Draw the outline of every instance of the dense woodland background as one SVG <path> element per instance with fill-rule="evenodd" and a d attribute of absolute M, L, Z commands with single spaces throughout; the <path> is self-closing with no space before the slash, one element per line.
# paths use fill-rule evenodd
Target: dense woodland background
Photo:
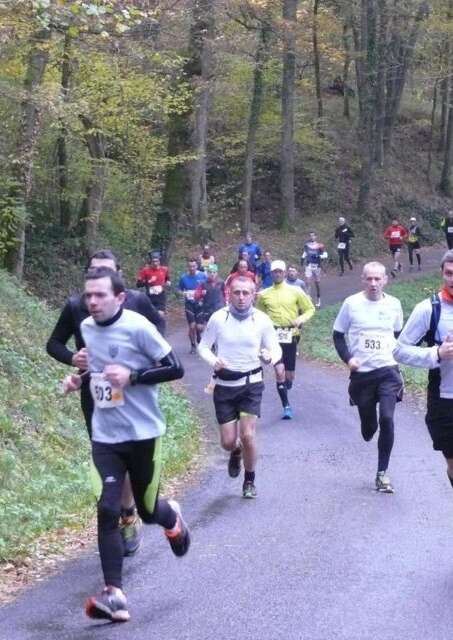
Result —
<path fill-rule="evenodd" d="M 163 248 L 168 259 L 206 240 L 234 246 L 243 230 L 252 229 L 266 244 L 286 242 L 300 248 L 302 237 L 313 226 L 331 235 L 338 215 L 344 215 L 356 229 L 358 251 L 371 253 L 378 247 L 383 225 L 395 216 L 406 222 L 414 213 L 422 223 L 426 241 L 435 239 L 440 218 L 451 207 L 453 147 L 453 0 L 139 0 L 0 0 L 0 264 L 50 297 L 54 286 L 77 272 L 89 251 L 105 244 L 120 252 L 132 272 L 149 248 Z"/>

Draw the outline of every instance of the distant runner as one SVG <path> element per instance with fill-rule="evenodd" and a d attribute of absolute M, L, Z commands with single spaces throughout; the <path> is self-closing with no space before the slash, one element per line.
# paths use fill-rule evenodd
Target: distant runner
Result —
<path fill-rule="evenodd" d="M 349 256 L 351 238 L 353 238 L 354 234 L 351 228 L 347 225 L 344 217 L 338 217 L 338 225 L 335 231 L 335 238 L 337 241 L 337 249 L 339 258 L 340 272 L 340 276 L 344 276 L 344 262 L 346 261 L 351 271 L 353 266 Z"/>
<path fill-rule="evenodd" d="M 395 278 L 397 273 L 402 270 L 402 266 L 400 260 L 401 249 L 408 236 L 408 232 L 406 228 L 400 224 L 398 220 L 394 219 L 391 225 L 387 227 L 384 233 L 384 238 L 389 242 L 389 249 L 394 261 L 394 266 L 391 272 L 392 277 Z"/>
<path fill-rule="evenodd" d="M 199 284 L 206 282 L 207 278 L 206 273 L 198 270 L 198 265 L 197 260 L 192 258 L 187 261 L 187 272 L 180 277 L 179 284 L 179 291 L 183 294 L 185 303 L 185 314 L 189 329 L 188 333 L 191 346 L 190 353 L 195 355 L 196 351 L 196 346 L 200 339 L 204 324 L 203 317 L 202 300 L 195 297 L 195 293 Z"/>
<path fill-rule="evenodd" d="M 305 282 L 299 276 L 297 267 L 293 265 L 289 265 L 287 269 L 287 275 L 286 280 L 287 284 L 294 286 L 299 287 L 307 294 L 307 288 Z"/>
<path fill-rule="evenodd" d="M 158 251 L 148 253 L 148 261 L 145 266 L 137 273 L 137 287 L 145 287 L 146 292 L 155 308 L 164 316 L 166 309 L 166 289 L 171 286 L 169 267 L 161 265 L 161 257 Z"/>
<path fill-rule="evenodd" d="M 270 251 L 264 251 L 263 261 L 258 265 L 257 271 L 257 275 L 259 280 L 259 284 L 262 289 L 272 286 L 273 282 L 271 272 L 271 267 L 272 257 Z"/>
<path fill-rule="evenodd" d="M 184 372 L 171 347 L 150 322 L 135 312 L 122 308 L 126 296 L 123 282 L 117 273 L 104 267 L 88 272 L 85 281 L 85 300 L 91 317 L 85 319 L 81 326 L 82 335 L 88 351 L 90 387 L 94 402 L 92 452 L 94 469 L 92 479 L 98 502 L 98 545 L 105 586 L 101 593 L 88 599 L 85 608 L 86 614 L 92 618 L 123 622 L 130 619 L 126 597 L 122 589 L 123 546 L 119 528 L 119 519 L 121 511 L 121 492 L 126 473 L 129 472 L 139 514 L 146 524 L 156 523 L 162 526 L 174 554 L 181 557 L 187 553 L 190 543 L 190 536 L 177 502 L 158 499 L 161 462 L 161 437 L 165 432 L 166 426 L 158 402 L 157 383 L 181 378 Z M 75 374 L 66 377 L 64 381 L 65 393 L 79 390 L 83 376 Z"/>
<path fill-rule="evenodd" d="M 421 231 L 419 226 L 415 217 L 411 217 L 408 231 L 407 244 L 409 257 L 410 269 L 411 271 L 413 268 L 413 257 L 414 252 L 417 260 L 418 270 L 419 272 L 421 269 L 420 240 Z"/>
<path fill-rule="evenodd" d="M 315 309 L 311 300 L 301 289 L 289 285 L 285 282 L 286 272 L 286 266 L 283 260 L 273 260 L 271 267 L 273 286 L 263 290 L 258 294 L 256 306 L 267 314 L 271 320 L 276 332 L 277 338 L 282 351 L 282 358 L 275 365 L 276 386 L 283 408 L 283 414 L 282 419 L 289 420 L 293 418 L 293 411 L 288 398 L 288 392 L 292 387 L 295 375 L 297 347 L 300 337 L 300 329 L 313 316 Z"/>
<path fill-rule="evenodd" d="M 335 321 L 333 329 L 333 338 L 335 347 L 339 356 L 351 371 L 350 378 L 349 392 L 351 403 L 357 406 L 360 418 L 362 435 L 365 441 L 370 441 L 379 427 L 378 448 L 378 463 L 375 484 L 378 491 L 392 494 L 394 490 L 387 471 L 394 440 L 394 414 L 396 402 L 402 399 L 403 383 L 398 367 L 392 355 L 396 337 L 402 329 L 403 321 L 403 314 L 400 301 L 396 298 L 383 292 L 387 279 L 384 265 L 378 262 L 371 262 L 364 265 L 362 275 L 363 291 L 346 298 Z M 379 403 L 379 421 L 375 412 Z"/>
<path fill-rule="evenodd" d="M 238 276 L 230 284 L 230 301 L 229 306 L 214 313 L 211 317 L 203 334 L 198 350 L 200 355 L 214 370 L 214 380 L 215 384 L 213 397 L 217 420 L 220 426 L 221 446 L 230 453 L 228 468 L 230 477 L 237 477 L 240 473 L 242 456 L 244 461 L 243 498 L 256 498 L 255 473 L 257 458 L 256 433 L 256 425 L 259 415 L 264 386 L 263 381 L 262 364 L 274 364 L 280 360 L 282 354 L 271 322 L 265 314 L 253 307 L 253 302 L 255 295 L 255 284 L 248 278 Z M 216 356 L 210 349 L 214 345 Z"/>
<path fill-rule="evenodd" d="M 249 231 L 246 235 L 245 242 L 240 245 L 238 249 L 238 258 L 243 258 L 242 253 L 244 250 L 247 251 L 250 264 L 252 270 L 255 272 L 262 255 L 262 251 L 261 247 L 257 242 L 253 242 L 252 235 Z"/>
<path fill-rule="evenodd" d="M 323 260 L 327 259 L 328 255 L 326 250 L 324 244 L 318 242 L 317 237 L 315 232 L 310 232 L 309 239 L 304 245 L 303 252 L 301 259 L 301 263 L 305 268 L 305 276 L 308 288 L 308 292 L 313 300 L 312 287 L 314 281 L 316 291 L 316 308 L 321 306 L 320 284 L 321 274 L 321 265 Z"/>
<path fill-rule="evenodd" d="M 447 214 L 442 220 L 440 224 L 440 228 L 444 231 L 446 239 L 448 250 L 453 249 L 453 209 L 450 209 Z"/>
<path fill-rule="evenodd" d="M 439 293 L 432 297 L 424 300 L 415 306 L 398 340 L 393 354 L 397 361 L 410 366 L 425 368 L 429 370 L 427 391 L 427 403 L 426 424 L 432 439 L 434 450 L 442 452 L 447 464 L 447 476 L 453 488 L 453 250 L 449 250 L 444 255 L 441 262 L 443 285 Z"/>
<path fill-rule="evenodd" d="M 201 300 L 202 306 L 203 324 L 207 323 L 213 313 L 225 306 L 225 284 L 218 276 L 218 266 L 215 264 L 210 264 L 207 268 L 207 280 L 199 284 L 194 295 L 196 300 Z"/>
<path fill-rule="evenodd" d="M 200 271 L 207 271 L 207 269 L 210 265 L 215 264 L 215 257 L 211 253 L 209 244 L 205 244 L 201 253 L 198 259 L 198 267 Z"/>

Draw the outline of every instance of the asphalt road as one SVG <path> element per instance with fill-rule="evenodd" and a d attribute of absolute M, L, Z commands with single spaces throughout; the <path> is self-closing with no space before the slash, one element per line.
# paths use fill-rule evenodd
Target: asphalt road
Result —
<path fill-rule="evenodd" d="M 231 480 L 226 473 L 226 455 L 218 448 L 210 398 L 202 392 L 210 372 L 197 356 L 188 356 L 184 329 L 173 333 L 171 341 L 185 359 L 187 392 L 207 419 L 211 461 L 197 484 L 179 498 L 192 532 L 193 544 L 186 558 L 174 558 L 158 527 L 147 527 L 145 543 L 138 555 L 125 561 L 125 585 L 132 620 L 124 626 L 93 622 L 84 617 L 82 605 L 86 596 L 96 592 L 101 586 L 99 561 L 94 549 L 63 567 L 60 574 L 28 590 L 13 604 L 1 608 L 0 638 L 7 640 L 86 640 L 99 639 L 232 640 L 252 639 L 319 640 L 451 640 L 453 613 L 453 497 L 440 455 L 433 452 L 424 424 L 422 407 L 408 400 L 396 409 L 397 436 L 389 472 L 396 487 L 395 495 L 379 494 L 373 489 L 377 455 L 376 444 L 361 441 L 356 411 L 347 404 L 347 376 L 344 370 L 299 362 L 296 383 L 290 396 L 296 415 L 292 422 L 281 422 L 279 400 L 269 371 L 259 432 L 260 457 L 257 469 L 258 500 L 246 501 L 241 498 L 241 479 Z M 342 287 L 357 286 L 353 278 Z"/>

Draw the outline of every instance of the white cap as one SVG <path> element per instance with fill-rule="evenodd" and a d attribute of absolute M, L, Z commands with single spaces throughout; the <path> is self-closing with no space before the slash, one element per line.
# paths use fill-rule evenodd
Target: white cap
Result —
<path fill-rule="evenodd" d="M 286 271 L 286 265 L 284 261 L 282 260 L 275 260 L 271 262 L 271 271 L 278 270 Z"/>
<path fill-rule="evenodd" d="M 410 221 L 416 221 L 416 217 L 410 217 Z"/>

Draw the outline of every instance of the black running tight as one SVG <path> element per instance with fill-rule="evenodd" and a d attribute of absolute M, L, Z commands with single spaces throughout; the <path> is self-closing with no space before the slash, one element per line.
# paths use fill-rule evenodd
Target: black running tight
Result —
<path fill-rule="evenodd" d="M 394 442 L 394 422 L 393 418 L 395 409 L 396 399 L 395 395 L 389 396 L 381 396 L 379 403 L 379 423 L 378 423 L 376 403 L 366 404 L 358 407 L 361 424 L 361 429 L 362 435 L 365 441 L 371 440 L 379 426 L 378 449 L 378 471 L 385 471 L 388 467 L 390 457 Z"/>

